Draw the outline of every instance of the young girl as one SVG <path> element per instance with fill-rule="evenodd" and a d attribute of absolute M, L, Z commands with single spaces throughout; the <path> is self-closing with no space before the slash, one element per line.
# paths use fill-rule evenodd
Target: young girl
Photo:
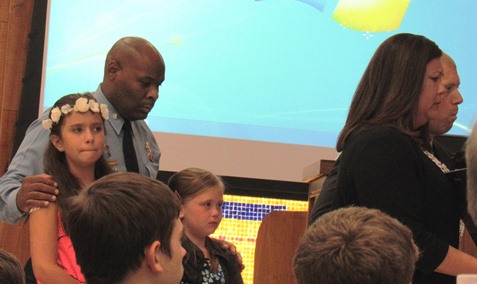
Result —
<path fill-rule="evenodd" d="M 61 214 L 67 211 L 65 199 L 78 194 L 80 190 L 97 179 L 111 172 L 110 168 L 102 156 L 105 143 L 104 121 L 109 115 L 106 105 L 98 104 L 91 94 L 72 94 L 63 97 L 56 102 L 50 112 L 49 119 L 42 121 L 43 127 L 50 130 L 50 141 L 45 152 L 44 165 L 45 172 L 53 178 L 58 186 L 59 194 L 56 201 L 45 208 L 34 208 L 30 210 L 29 220 L 30 224 L 30 247 L 33 270 L 38 283 L 85 283 L 85 279 L 76 263 L 76 257 L 69 237 L 65 234 L 61 219 Z"/>
<path fill-rule="evenodd" d="M 222 180 L 217 176 L 205 170 L 196 168 L 188 168 L 177 173 L 172 176 L 169 181 L 170 188 L 178 195 L 181 200 L 182 206 L 181 210 L 183 226 L 185 234 L 182 243 L 187 253 L 183 260 L 184 270 L 184 274 L 181 283 L 243 283 L 241 275 L 241 269 L 236 258 L 231 253 L 220 248 L 218 242 L 208 237 L 211 234 L 216 230 L 220 223 L 222 218 L 222 210 L 224 187 Z"/>

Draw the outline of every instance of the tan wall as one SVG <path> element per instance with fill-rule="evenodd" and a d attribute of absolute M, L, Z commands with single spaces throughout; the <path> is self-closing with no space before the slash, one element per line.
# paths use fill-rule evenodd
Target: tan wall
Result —
<path fill-rule="evenodd" d="M 0 0 L 0 175 L 3 175 L 6 166 L 12 152 L 14 129 L 18 113 L 19 106 L 22 88 L 22 81 L 25 69 L 28 40 L 28 36 L 30 29 L 34 4 L 34 0 Z M 0 248 L 9 251 L 18 257 L 23 264 L 29 256 L 28 227 L 21 225 L 11 225 L 0 223 Z"/>

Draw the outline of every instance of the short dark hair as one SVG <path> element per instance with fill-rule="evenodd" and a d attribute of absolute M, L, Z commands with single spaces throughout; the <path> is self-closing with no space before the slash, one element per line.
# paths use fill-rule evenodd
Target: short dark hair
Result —
<path fill-rule="evenodd" d="M 0 248 L 0 283 L 5 284 L 21 284 L 25 283 L 25 275 L 22 267 L 18 259 L 12 254 Z"/>
<path fill-rule="evenodd" d="M 379 210 L 360 207 L 349 207 L 339 209 L 325 214 L 315 221 L 306 231 L 299 244 L 294 260 L 294 270 L 298 284 L 310 284 L 314 283 L 329 284 L 358 284 L 362 283 L 373 284 L 385 283 L 390 284 L 406 284 L 411 283 L 418 255 L 418 249 L 413 240 L 411 230 L 397 220 Z"/>
<path fill-rule="evenodd" d="M 116 283 L 125 278 L 128 273 L 139 269 L 144 258 L 144 249 L 156 240 L 160 242 L 160 248 L 166 255 L 171 256 L 170 243 L 175 220 L 179 218 L 180 203 L 177 197 L 164 183 L 136 173 L 121 172 L 108 175 L 94 182 L 77 196 L 71 197 L 68 201 L 70 209 L 64 218 L 65 227 L 71 238 L 76 255 L 77 261 L 88 283 Z"/>

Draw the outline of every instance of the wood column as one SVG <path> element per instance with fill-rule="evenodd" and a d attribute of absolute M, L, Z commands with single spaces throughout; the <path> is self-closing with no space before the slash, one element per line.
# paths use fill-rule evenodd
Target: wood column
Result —
<path fill-rule="evenodd" d="M 3 175 L 10 158 L 12 151 L 14 131 L 18 113 L 22 89 L 22 82 L 25 70 L 28 41 L 28 37 L 30 30 L 34 5 L 34 0 L 0 0 L 0 175 Z M 0 248 L 9 251 L 19 258 L 22 264 L 29 257 L 28 226 L 19 225 L 12 225 L 0 223 Z"/>

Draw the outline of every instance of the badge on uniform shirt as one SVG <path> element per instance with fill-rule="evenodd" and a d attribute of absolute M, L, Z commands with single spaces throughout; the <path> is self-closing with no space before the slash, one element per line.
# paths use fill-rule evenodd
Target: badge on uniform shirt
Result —
<path fill-rule="evenodd" d="M 106 161 L 108 165 L 112 170 L 114 172 L 118 172 L 118 166 L 119 162 L 117 160 L 111 159 Z"/>
<path fill-rule="evenodd" d="M 104 154 L 106 158 L 110 158 L 111 156 L 110 148 L 108 144 L 105 144 L 104 147 L 104 151 L 103 156 Z"/>
<path fill-rule="evenodd" d="M 148 157 L 151 162 L 153 162 L 153 154 L 150 143 L 148 142 L 146 142 L 145 145 Z"/>
<path fill-rule="evenodd" d="M 115 172 L 119 171 L 118 170 L 118 164 L 119 164 L 118 160 L 112 159 L 110 159 L 112 155 L 111 156 L 110 148 L 108 144 L 105 144 L 104 147 L 104 151 L 103 155 L 106 159 L 106 161 L 109 167 Z"/>

